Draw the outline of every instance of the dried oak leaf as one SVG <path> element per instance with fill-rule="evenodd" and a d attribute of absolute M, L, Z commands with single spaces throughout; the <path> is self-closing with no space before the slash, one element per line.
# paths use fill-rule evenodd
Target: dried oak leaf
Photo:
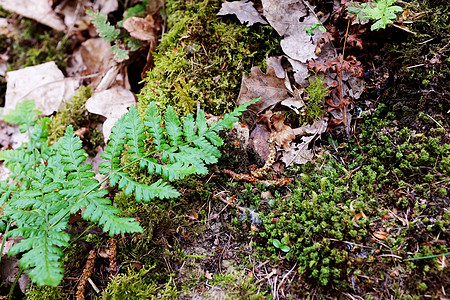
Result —
<path fill-rule="evenodd" d="M 242 104 L 261 96 L 261 100 L 250 106 L 250 110 L 254 111 L 258 114 L 260 113 L 269 107 L 273 106 L 290 97 L 289 93 L 284 84 L 284 79 L 279 78 L 276 76 L 274 68 L 268 65 L 266 75 L 257 67 L 253 67 L 251 70 L 251 76 L 248 77 L 244 74 L 242 79 L 241 88 L 238 99 L 238 104 Z"/>
<path fill-rule="evenodd" d="M 246 0 L 241 1 L 228 2 L 226 0 L 222 5 L 222 9 L 216 14 L 221 16 L 225 15 L 234 14 L 239 20 L 242 24 L 246 24 L 247 27 L 249 27 L 256 23 L 267 24 L 267 23 L 260 15 L 253 5 L 253 3 Z"/>
<path fill-rule="evenodd" d="M 45 63 L 13 71 L 8 71 L 6 75 L 7 83 L 7 88 L 5 96 L 5 105 L 3 114 L 7 114 L 16 108 L 17 103 L 22 102 L 26 100 L 33 99 L 37 110 L 41 111 L 44 115 L 49 115 L 58 110 L 61 103 L 65 100 L 69 100 L 74 94 L 79 85 L 79 80 L 71 78 L 66 78 L 61 70 L 57 67 L 55 61 Z"/>
<path fill-rule="evenodd" d="M 317 72 L 325 73 L 329 71 L 333 73 L 338 73 L 342 71 L 346 71 L 355 76 L 360 77 L 364 75 L 363 67 L 361 66 L 361 62 L 357 60 L 355 56 L 347 56 L 347 58 L 341 62 L 341 57 L 337 56 L 334 59 L 321 62 L 314 60 L 310 60 L 308 63 L 308 68 Z"/>

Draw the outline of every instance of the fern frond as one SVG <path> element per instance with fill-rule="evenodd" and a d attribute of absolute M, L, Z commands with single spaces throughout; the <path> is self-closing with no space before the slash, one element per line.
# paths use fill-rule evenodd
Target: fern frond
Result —
<path fill-rule="evenodd" d="M 167 143 L 164 137 L 164 132 L 161 126 L 161 117 L 157 109 L 155 102 L 151 102 L 147 107 L 145 117 L 144 116 L 145 121 L 144 124 L 148 127 L 148 131 L 152 136 L 152 142 L 155 146 L 157 150 L 162 150 L 164 145 L 168 144 Z"/>
<path fill-rule="evenodd" d="M 33 100 L 28 100 L 21 102 L 17 103 L 16 109 L 12 111 L 8 114 L 2 116 L 3 120 L 9 123 L 14 124 L 20 124 L 20 130 L 22 133 L 28 130 L 28 128 L 34 125 L 37 115 L 41 114 L 41 112 L 35 109 L 34 111 L 35 105 Z"/>
<path fill-rule="evenodd" d="M 167 183 L 160 179 L 150 185 L 146 185 L 141 183 L 136 182 L 129 177 L 126 173 L 123 172 L 119 173 L 115 173 L 118 178 L 118 185 L 119 189 L 123 189 L 126 195 L 129 195 L 135 192 L 135 196 L 137 201 L 139 202 L 143 201 L 148 202 L 156 198 L 164 199 L 173 198 L 180 196 L 180 194 L 177 190 Z"/>
<path fill-rule="evenodd" d="M 109 42 L 113 42 L 116 41 L 120 33 L 120 30 L 115 28 L 114 26 L 109 23 L 107 15 L 99 12 L 95 12 L 91 10 L 87 10 L 86 12 L 88 15 L 92 17 L 92 21 L 95 26 L 96 26 L 99 36 Z"/>
<path fill-rule="evenodd" d="M 60 259 L 63 255 L 62 250 L 58 247 L 65 247 L 69 246 L 68 242 L 70 238 L 69 234 L 55 227 L 47 230 L 28 228 L 22 228 L 11 230 L 8 236 L 22 236 L 24 239 L 11 247 L 9 254 L 13 255 L 21 252 L 25 252 L 20 260 L 20 266 L 24 269 L 32 269 L 28 274 L 32 281 L 40 285 L 44 285 L 57 286 L 62 279 L 64 270 Z"/>
<path fill-rule="evenodd" d="M 180 121 L 172 106 L 170 106 L 166 109 L 165 118 L 165 123 L 166 129 L 170 144 L 173 147 L 178 147 L 181 142 L 182 130 Z"/>
<path fill-rule="evenodd" d="M 240 105 L 234 110 L 231 113 L 225 114 L 223 118 L 219 120 L 208 129 L 214 132 L 218 132 L 225 129 L 231 129 L 236 122 L 238 121 L 238 117 L 251 105 L 256 103 L 257 102 L 262 98 L 260 97 L 259 97 L 247 102 Z"/>
<path fill-rule="evenodd" d="M 140 232 L 144 229 L 136 222 L 134 218 L 126 218 L 117 216 L 121 211 L 113 206 L 110 199 L 103 198 L 108 192 L 104 190 L 99 190 L 94 192 L 86 194 L 80 197 L 78 203 L 73 207 L 86 207 L 82 215 L 84 219 L 94 222 L 98 222 L 98 224 L 103 226 L 103 230 L 111 236 L 118 234 L 133 232 Z"/>
<path fill-rule="evenodd" d="M 143 156 L 144 150 L 145 128 L 139 115 L 136 107 L 134 105 L 130 107 L 129 111 L 126 115 L 127 120 L 125 128 L 126 133 L 127 137 L 128 153 L 132 154 L 130 159 L 133 160 L 139 158 Z"/>
<path fill-rule="evenodd" d="M 192 115 L 190 114 L 189 114 L 184 118 L 183 123 L 183 135 L 187 143 L 189 143 L 193 140 L 195 136 L 195 132 L 196 126 L 195 121 Z"/>
<path fill-rule="evenodd" d="M 106 190 L 98 190 L 100 185 L 97 179 L 90 178 L 96 174 L 90 171 L 92 165 L 80 165 L 86 158 L 85 152 L 81 147 L 81 141 L 74 133 L 71 125 L 66 130 L 66 134 L 55 144 L 62 156 L 62 160 L 65 164 L 64 171 L 70 172 L 67 177 L 67 183 L 59 193 L 65 197 L 72 204 L 70 210 L 73 213 L 84 207 L 83 218 L 93 222 L 97 222 L 104 227 L 104 231 L 111 235 L 130 232 L 139 232 L 143 230 L 137 222 L 131 218 L 122 218 L 117 216 L 120 212 L 120 210 L 112 206 L 110 200 L 102 198 L 108 193 Z"/>

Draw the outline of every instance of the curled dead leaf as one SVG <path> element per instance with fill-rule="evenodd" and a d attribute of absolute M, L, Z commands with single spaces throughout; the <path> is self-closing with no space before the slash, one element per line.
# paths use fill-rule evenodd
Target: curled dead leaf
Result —
<path fill-rule="evenodd" d="M 386 238 L 388 234 L 387 232 L 379 231 L 375 231 L 373 234 L 373 236 L 380 240 L 382 240 L 386 239 Z"/>
<path fill-rule="evenodd" d="M 272 125 L 274 129 L 274 142 L 278 145 L 282 147 L 285 151 L 290 151 L 291 149 L 290 143 L 291 143 L 294 138 L 295 140 L 295 135 L 293 129 L 289 126 L 285 124 L 284 123 L 285 118 L 283 114 L 282 113 L 278 113 L 276 114 L 275 114 L 271 117 Z"/>

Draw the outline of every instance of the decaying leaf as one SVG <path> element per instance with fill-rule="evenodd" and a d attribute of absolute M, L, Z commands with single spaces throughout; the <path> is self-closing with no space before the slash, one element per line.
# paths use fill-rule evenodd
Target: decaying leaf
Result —
<path fill-rule="evenodd" d="M 261 159 L 265 161 L 268 159 L 269 155 L 269 148 L 268 141 L 270 134 L 270 132 L 264 124 L 261 124 L 257 123 L 250 136 L 250 147 L 258 154 Z"/>
<path fill-rule="evenodd" d="M 308 148 L 309 144 L 314 138 L 314 136 L 309 136 L 305 137 L 302 137 L 302 143 L 291 143 L 291 149 L 289 152 L 285 152 L 281 159 L 288 167 L 294 163 L 299 164 L 304 164 L 313 159 L 314 155 L 313 151 Z"/>
<path fill-rule="evenodd" d="M 262 0 L 263 9 L 263 13 L 269 23 L 280 35 L 284 37 L 281 42 L 281 46 L 285 54 L 294 59 L 304 63 L 309 59 L 316 58 L 315 49 L 317 42 L 317 37 L 308 35 L 304 30 L 304 29 L 320 22 L 313 12 L 302 0 L 295 1 L 289 0 Z"/>
<path fill-rule="evenodd" d="M 281 113 L 276 113 L 278 114 L 274 114 L 271 118 L 272 125 L 274 130 L 274 140 L 277 145 L 281 147 L 286 151 L 290 151 L 291 149 L 290 144 L 295 137 L 294 131 L 293 131 L 291 127 L 285 124 L 284 123 L 285 118 L 283 114 Z"/>
<path fill-rule="evenodd" d="M 123 26 L 130 34 L 132 37 L 142 41 L 151 41 L 156 44 L 157 34 L 157 30 L 155 21 L 150 14 L 147 18 L 132 17 L 128 18 L 124 21 Z"/>
<path fill-rule="evenodd" d="M 388 234 L 387 232 L 381 231 L 375 231 L 373 234 L 376 238 L 382 240 L 386 239 L 386 238 Z"/>
<path fill-rule="evenodd" d="M 67 28 L 64 23 L 57 15 L 53 10 L 51 6 L 52 1 L 44 0 L 0 0 L 0 6 L 4 9 L 18 14 L 37 21 L 54 29 L 59 31 L 63 31 Z"/>
<path fill-rule="evenodd" d="M 100 92 L 95 92 L 90 99 L 87 100 L 86 104 L 86 108 L 89 112 L 101 115 L 107 118 L 103 125 L 103 134 L 106 142 L 108 140 L 111 133 L 111 130 L 116 121 L 125 113 L 128 111 L 127 108 L 136 103 L 134 94 L 130 91 L 120 86 L 115 86 L 111 88 Z"/>
<path fill-rule="evenodd" d="M 260 96 L 261 100 L 250 106 L 250 110 L 251 110 L 259 114 L 269 107 L 273 106 L 286 99 L 290 98 L 288 91 L 284 85 L 284 79 L 281 79 L 276 76 L 274 68 L 268 65 L 266 75 L 257 67 L 252 68 L 250 77 L 243 75 L 241 87 L 238 99 L 238 104 L 245 103 Z"/>
<path fill-rule="evenodd" d="M 14 71 L 7 72 L 6 76 L 7 82 L 7 89 L 5 97 L 5 101 L 4 114 L 7 114 L 16 108 L 16 104 L 28 100 L 33 99 L 37 110 L 41 111 L 44 115 L 49 115 L 58 110 L 63 100 L 69 100 L 79 86 L 79 82 L 77 79 L 65 78 L 63 73 L 59 70 L 54 61 Z"/>
<path fill-rule="evenodd" d="M 259 13 L 254 7 L 252 1 L 242 0 L 240 1 L 229 2 L 225 1 L 222 5 L 222 9 L 221 7 L 220 11 L 216 14 L 221 16 L 225 15 L 234 14 L 239 20 L 242 24 L 246 24 L 247 27 L 249 27 L 256 23 L 267 24 L 267 22 L 261 17 Z"/>
<path fill-rule="evenodd" d="M 293 129 L 294 134 L 302 137 L 302 143 L 291 143 L 291 150 L 284 153 L 281 159 L 288 167 L 293 163 L 300 164 L 304 164 L 313 159 L 314 155 L 313 151 L 309 147 L 310 143 L 319 135 L 326 131 L 328 124 L 328 118 L 323 117 L 314 123 L 315 124 L 305 126 L 300 128 Z"/>

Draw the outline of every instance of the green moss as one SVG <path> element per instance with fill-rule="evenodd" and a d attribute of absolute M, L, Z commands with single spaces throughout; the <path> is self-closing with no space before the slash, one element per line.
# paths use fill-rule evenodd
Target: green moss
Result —
<path fill-rule="evenodd" d="M 65 299 L 68 297 L 67 296 L 59 287 L 41 286 L 34 285 L 26 291 L 25 295 L 26 299 L 31 300 L 56 300 Z"/>
<path fill-rule="evenodd" d="M 91 155 L 95 155 L 96 147 L 104 144 L 103 135 L 95 128 L 90 125 L 97 119 L 97 116 L 88 112 L 85 107 L 85 103 L 92 96 L 92 90 L 90 86 L 86 87 L 82 86 L 78 88 L 77 92 L 69 102 L 65 103 L 64 107 L 55 114 L 49 126 L 48 132 L 49 136 L 48 141 L 49 145 L 51 145 L 64 135 L 66 129 L 69 125 L 73 126 L 75 131 L 83 127 L 88 129 L 88 132 L 82 138 L 86 151 Z"/>
<path fill-rule="evenodd" d="M 139 271 L 129 268 L 126 274 L 120 274 L 114 277 L 103 292 L 101 300 L 115 300 L 128 299 L 132 300 L 149 299 L 177 299 L 177 292 L 176 287 L 172 279 L 165 283 L 162 288 L 152 277 L 154 267 L 148 267 L 144 266 Z"/>
<path fill-rule="evenodd" d="M 325 87 L 324 75 L 321 76 L 315 76 L 311 81 L 308 87 L 305 88 L 307 93 L 306 109 L 305 114 L 300 116 L 300 125 L 307 123 L 312 124 L 325 114 L 324 103 L 325 97 L 327 97 L 329 93 L 329 87 Z"/>
<path fill-rule="evenodd" d="M 66 48 L 70 45 L 62 32 L 50 31 L 47 27 L 29 19 L 22 18 L 18 27 L 18 33 L 10 37 L 4 36 L 0 37 L 1 44 L 0 48 L 5 47 L 9 49 L 8 51 L 9 59 L 8 70 L 15 70 L 30 66 L 41 64 L 47 62 L 54 61 L 60 69 L 65 69 L 67 57 L 65 53 Z"/>
<path fill-rule="evenodd" d="M 277 54 L 279 41 L 274 31 L 268 26 L 256 26 L 249 28 L 237 24 L 230 20 L 225 20 L 215 16 L 221 5 L 221 0 L 191 1 L 180 1 L 172 0 L 167 2 L 168 26 L 169 30 L 163 37 L 154 54 L 154 68 L 148 72 L 145 85 L 139 96 L 140 101 L 139 105 L 145 108 L 150 101 L 155 101 L 162 110 L 169 105 L 173 105 L 180 115 L 195 112 L 197 102 L 206 112 L 220 115 L 231 110 L 235 105 L 243 72 L 249 72 L 252 64 L 262 62 L 266 55 Z"/>

